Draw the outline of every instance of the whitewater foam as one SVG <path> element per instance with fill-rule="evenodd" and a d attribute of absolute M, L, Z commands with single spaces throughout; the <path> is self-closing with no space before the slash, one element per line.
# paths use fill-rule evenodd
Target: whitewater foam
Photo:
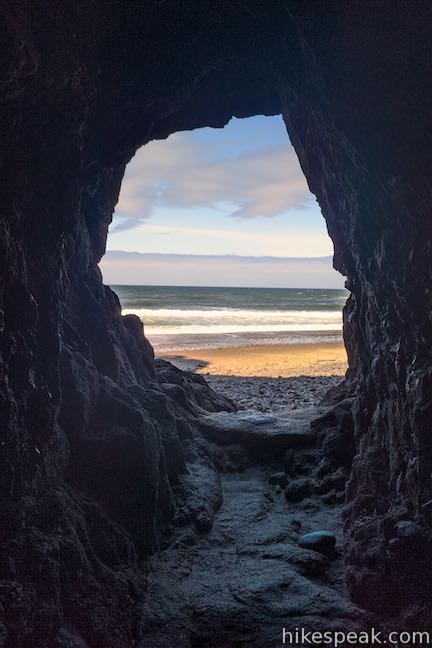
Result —
<path fill-rule="evenodd" d="M 180 333 L 218 335 L 231 333 L 288 332 L 317 331 L 340 331 L 342 327 L 340 311 L 289 311 L 265 310 L 215 309 L 203 310 L 159 309 L 123 309 L 122 314 L 135 314 L 143 321 L 147 333 L 154 335 L 176 335 Z"/>
<path fill-rule="evenodd" d="M 212 288 L 179 287 L 121 286 L 115 288 L 120 298 L 124 314 L 135 314 L 143 321 L 146 334 L 157 350 L 183 350 L 206 349 L 263 344 L 297 344 L 341 341 L 342 319 L 341 310 L 348 294 L 346 290 L 301 289 Z"/>

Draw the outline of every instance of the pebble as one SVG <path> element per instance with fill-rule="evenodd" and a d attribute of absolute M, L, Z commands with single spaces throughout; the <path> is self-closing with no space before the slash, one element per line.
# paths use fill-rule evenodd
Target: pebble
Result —
<path fill-rule="evenodd" d="M 288 481 L 288 477 L 286 473 L 284 472 L 275 472 L 270 476 L 269 481 L 270 484 L 276 484 L 279 486 L 284 487 L 287 485 Z"/>
<path fill-rule="evenodd" d="M 310 495 L 312 489 L 310 480 L 305 478 L 306 479 L 299 479 L 295 481 L 288 485 L 285 489 L 285 496 L 288 502 L 298 502 L 302 500 Z"/>
<path fill-rule="evenodd" d="M 333 532 L 323 530 L 307 533 L 299 537 L 298 541 L 298 545 L 303 548 L 313 550 L 328 556 L 334 553 L 336 542 L 336 538 Z"/>
<path fill-rule="evenodd" d="M 416 527 L 415 523 L 411 520 L 401 520 L 396 523 L 396 531 L 398 537 L 408 537 L 414 535 L 416 531 Z"/>
<path fill-rule="evenodd" d="M 300 408 L 318 406 L 329 389 L 337 385 L 341 380 L 341 376 L 305 376 L 282 378 L 217 376 L 207 375 L 206 379 L 210 386 L 217 391 L 232 399 L 243 409 L 258 410 L 264 413 L 270 413 L 281 416 L 285 412 Z"/>

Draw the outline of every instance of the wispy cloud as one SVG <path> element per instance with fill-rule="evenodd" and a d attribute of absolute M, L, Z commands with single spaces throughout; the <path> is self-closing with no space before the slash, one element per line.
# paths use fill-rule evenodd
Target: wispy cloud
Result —
<path fill-rule="evenodd" d="M 139 150 L 128 166 L 116 212 L 116 223 L 112 231 L 119 231 L 132 228 L 150 217 L 157 206 L 184 208 L 207 207 L 217 208 L 222 205 L 234 218 L 245 219 L 276 216 L 292 208 L 301 208 L 313 200 L 293 149 L 286 136 L 286 145 L 260 148 L 244 153 L 238 152 L 227 158 L 221 157 L 221 150 L 205 146 L 185 133 L 177 133 L 162 141 L 154 141 Z"/>

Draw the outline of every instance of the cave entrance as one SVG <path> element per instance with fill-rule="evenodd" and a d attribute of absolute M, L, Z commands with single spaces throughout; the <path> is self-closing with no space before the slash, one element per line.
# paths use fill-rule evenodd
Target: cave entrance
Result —
<path fill-rule="evenodd" d="M 258 116 L 245 119 L 232 119 L 224 129 L 205 128 L 173 134 L 165 140 L 155 140 L 140 149 L 127 167 L 118 204 L 108 238 L 107 252 L 101 264 L 105 282 L 111 285 L 119 296 L 124 314 L 134 313 L 140 317 L 157 357 L 167 358 L 179 367 L 204 373 L 222 389 L 227 387 L 225 377 L 242 377 L 243 383 L 238 395 L 243 404 L 267 411 L 275 406 L 281 392 L 265 388 L 256 378 L 290 379 L 305 375 L 303 383 L 292 387 L 289 398 L 292 408 L 313 402 L 346 371 L 346 356 L 342 341 L 342 308 L 348 294 L 343 285 L 343 278 L 332 267 L 333 246 L 315 197 L 310 193 L 281 116 Z M 310 379 L 317 376 L 326 377 L 318 390 Z"/>

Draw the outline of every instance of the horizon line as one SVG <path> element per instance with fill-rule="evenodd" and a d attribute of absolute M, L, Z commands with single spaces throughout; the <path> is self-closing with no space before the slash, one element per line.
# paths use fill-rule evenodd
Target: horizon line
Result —
<path fill-rule="evenodd" d="M 101 260 L 102 261 L 107 254 L 131 254 L 143 256 L 159 256 L 192 257 L 229 258 L 238 259 L 242 258 L 251 259 L 271 259 L 294 260 L 314 260 L 333 259 L 333 255 L 309 256 L 289 256 L 267 255 L 243 255 L 234 253 L 214 254 L 181 253 L 159 252 L 146 252 L 119 250 L 107 250 Z"/>
<path fill-rule="evenodd" d="M 161 287 L 174 288 L 217 288 L 224 289 L 228 288 L 239 289 L 245 289 L 284 290 L 333 290 L 338 291 L 343 290 L 349 292 L 347 288 L 344 287 L 340 288 L 330 287 L 326 288 L 322 287 L 304 287 L 300 286 L 294 287 L 266 286 L 235 286 L 227 285 L 223 286 L 209 285 L 175 284 L 141 284 L 129 283 L 127 284 L 111 283 L 106 284 L 107 285 L 112 288 L 133 287 L 140 287 L 157 288 Z"/>

